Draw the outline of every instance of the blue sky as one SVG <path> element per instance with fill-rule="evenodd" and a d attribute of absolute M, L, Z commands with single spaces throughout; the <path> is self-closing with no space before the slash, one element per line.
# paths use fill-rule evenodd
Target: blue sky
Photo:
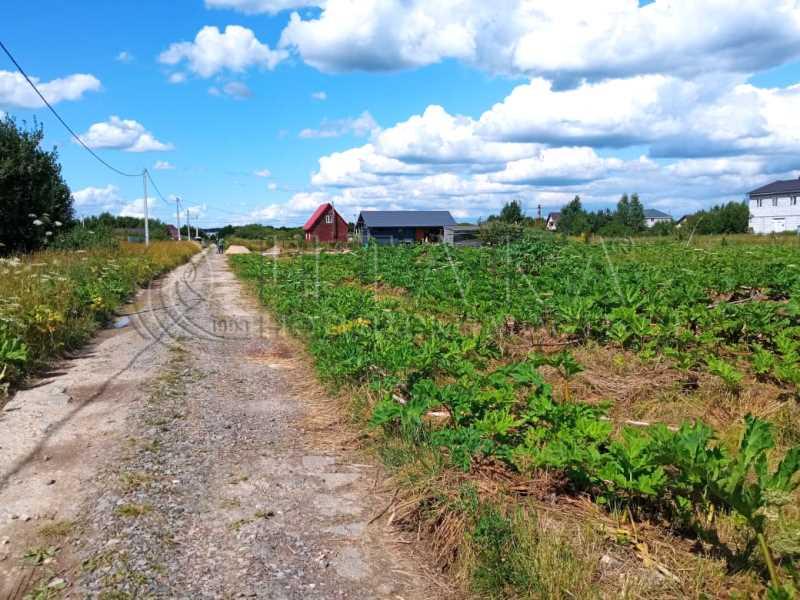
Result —
<path fill-rule="evenodd" d="M 528 212 L 555 210 L 577 193 L 592 208 L 609 206 L 623 193 L 639 192 L 646 205 L 679 214 L 733 199 L 768 180 L 800 176 L 800 4 L 796 1 L 658 0 L 641 8 L 635 0 L 545 2 L 536 0 L 443 0 L 435 3 L 418 0 L 205 0 L 71 3 L 33 0 L 6 6 L 1 38 L 63 116 L 102 157 L 125 170 L 149 169 L 165 196 L 179 195 L 204 226 L 235 223 L 300 224 L 321 201 L 333 200 L 348 219 L 364 208 L 447 208 L 466 221 L 488 215 L 510 199 L 521 199 Z M 56 145 L 80 215 L 107 210 L 123 214 L 141 213 L 142 182 L 109 172 L 77 145 L 25 87 L 10 62 L 0 55 L 0 110 L 22 120 L 39 119 L 45 126 L 47 146 Z M 150 214 L 174 221 L 174 205 L 155 200 Z"/>

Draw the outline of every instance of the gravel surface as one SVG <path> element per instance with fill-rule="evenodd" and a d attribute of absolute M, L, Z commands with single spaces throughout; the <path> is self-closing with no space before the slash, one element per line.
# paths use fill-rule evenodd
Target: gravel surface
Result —
<path fill-rule="evenodd" d="M 96 494 L 86 500 L 82 511 L 80 540 L 75 551 L 83 565 L 65 593 L 71 597 L 160 598 L 427 598 L 436 596 L 408 553 L 408 544 L 397 544 L 379 522 L 368 524 L 392 498 L 374 493 L 376 466 L 358 463 L 358 457 L 343 451 L 323 451 L 304 426 L 310 409 L 298 384 L 304 373 L 291 349 L 242 290 L 223 257 L 207 253 L 184 297 L 181 309 L 164 310 L 171 339 L 159 371 L 142 390 L 144 399 L 131 407 L 124 425 L 126 439 L 95 478 Z"/>

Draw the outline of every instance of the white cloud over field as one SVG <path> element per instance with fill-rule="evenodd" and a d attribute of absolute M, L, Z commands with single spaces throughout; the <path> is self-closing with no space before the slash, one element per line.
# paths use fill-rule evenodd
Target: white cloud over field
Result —
<path fill-rule="evenodd" d="M 559 0 L 500 0 L 493 2 L 482 0 L 327 0 L 319 13 L 304 17 L 295 11 L 281 37 L 281 46 L 297 52 L 307 64 L 326 72 L 361 71 L 389 71 L 418 67 L 450 59 L 460 60 L 491 72 L 545 77 L 565 83 L 653 73 L 693 76 L 709 72 L 754 72 L 800 57 L 800 7 L 795 0 L 744 0 L 735 3 L 728 0 L 659 0 L 640 8 L 638 0 Z M 282 7 L 301 6 L 304 2 L 257 0 L 209 0 L 211 4 Z"/>
<path fill-rule="evenodd" d="M 181 65 L 202 78 L 209 78 L 224 71 L 240 73 L 252 67 L 271 70 L 288 56 L 287 51 L 281 49 L 273 50 L 266 44 L 259 41 L 252 30 L 238 25 L 229 25 L 222 31 L 214 26 L 205 26 L 197 33 L 193 42 L 179 42 L 171 44 L 168 49 L 160 54 L 159 63 L 175 67 Z"/>
<path fill-rule="evenodd" d="M 131 152 L 166 151 L 173 149 L 171 144 L 161 142 L 141 124 L 134 120 L 122 119 L 117 116 L 111 116 L 107 121 L 96 123 L 90 126 L 88 130 L 79 137 L 92 149 L 116 149 Z"/>
<path fill-rule="evenodd" d="M 75 74 L 47 81 L 43 81 L 36 77 L 31 76 L 31 79 L 50 104 L 57 104 L 64 101 L 73 101 L 81 99 L 88 92 L 101 90 L 101 82 L 91 74 Z M 0 70 L 0 106 L 31 109 L 44 107 L 44 104 L 36 93 L 20 73 Z"/>

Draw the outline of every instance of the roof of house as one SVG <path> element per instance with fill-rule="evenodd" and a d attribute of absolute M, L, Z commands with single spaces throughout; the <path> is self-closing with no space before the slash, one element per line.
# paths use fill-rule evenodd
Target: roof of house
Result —
<path fill-rule="evenodd" d="M 758 188 L 750 192 L 748 196 L 777 194 L 788 193 L 800 193 L 800 178 L 796 179 L 790 180 L 778 180 Z"/>
<path fill-rule="evenodd" d="M 656 209 L 645 209 L 644 214 L 645 218 L 652 219 L 672 219 L 671 215 L 663 212 Z"/>
<path fill-rule="evenodd" d="M 552 219 L 554 221 L 558 221 L 560 218 L 560 212 L 552 212 L 548 214 L 547 219 L 548 220 Z"/>
<path fill-rule="evenodd" d="M 306 231 L 313 229 L 317 222 L 321 217 L 324 214 L 332 207 L 332 203 L 324 203 L 319 206 L 312 215 L 307 221 L 302 228 Z"/>
<path fill-rule="evenodd" d="M 361 211 L 358 221 L 362 221 L 370 228 L 393 227 L 451 227 L 456 225 L 456 222 L 451 215 L 449 211 L 412 211 Z"/>

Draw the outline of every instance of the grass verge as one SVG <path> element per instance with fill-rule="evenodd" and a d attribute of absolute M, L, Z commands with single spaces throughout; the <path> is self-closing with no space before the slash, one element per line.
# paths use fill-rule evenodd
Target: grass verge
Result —
<path fill-rule="evenodd" d="M 9 386 L 19 383 L 25 376 L 41 368 L 54 358 L 79 347 L 143 284 L 189 260 L 199 249 L 196 244 L 189 242 L 153 242 L 148 249 L 140 244 L 122 243 L 115 248 L 80 251 L 46 251 L 24 256 L 0 259 L 0 276 L 3 292 L 0 296 L 0 387 L 0 399 Z"/>

